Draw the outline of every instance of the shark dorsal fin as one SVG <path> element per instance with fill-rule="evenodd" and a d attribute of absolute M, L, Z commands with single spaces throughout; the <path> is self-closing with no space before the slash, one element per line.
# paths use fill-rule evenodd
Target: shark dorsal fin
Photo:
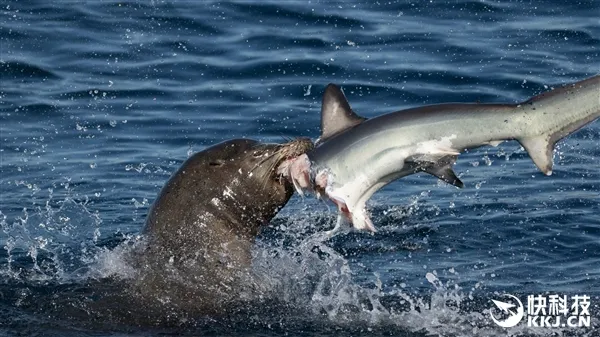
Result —
<path fill-rule="evenodd" d="M 319 140 L 321 142 L 343 131 L 359 124 L 366 120 L 366 118 L 359 116 L 353 112 L 345 96 L 339 87 L 334 84 L 329 84 L 326 88 L 323 96 L 321 114 L 321 136 Z"/>

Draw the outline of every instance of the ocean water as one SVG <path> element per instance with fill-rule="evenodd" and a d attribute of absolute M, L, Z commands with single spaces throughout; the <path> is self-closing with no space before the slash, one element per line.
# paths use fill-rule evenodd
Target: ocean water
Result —
<path fill-rule="evenodd" d="M 137 239 L 149 207 L 167 179 L 189 155 L 221 141 L 242 137 L 274 142 L 300 136 L 318 138 L 321 94 L 328 83 L 340 84 L 357 114 L 369 117 L 410 107 L 443 102 L 518 102 L 541 92 L 600 73 L 600 1 L 298 1 L 3 1 L 0 12 L 0 335 L 131 336 L 164 334 L 277 336 L 284 335 L 504 336 L 600 336 L 600 122 L 595 122 L 557 145 L 554 174 L 548 178 L 538 171 L 520 145 L 511 142 L 462 154 L 455 168 L 466 185 L 461 191 L 420 173 L 397 181 L 377 193 L 368 205 L 378 232 L 374 235 L 349 231 L 326 240 L 317 234 L 334 227 L 336 212 L 313 198 L 294 197 L 256 240 L 254 268 L 270 284 L 275 304 L 242 308 L 238 313 L 167 326 L 142 326 L 94 320 L 94 312 L 57 318 L 53 313 L 66 307 L 85 307 L 90 288 L 107 286 L 129 272 L 120 255 L 122 245 Z M 591 327 L 529 328 L 525 321 L 510 329 L 498 327 L 491 319 L 492 299 L 502 300 L 503 294 L 513 294 L 525 302 L 528 295 L 590 295 Z"/>

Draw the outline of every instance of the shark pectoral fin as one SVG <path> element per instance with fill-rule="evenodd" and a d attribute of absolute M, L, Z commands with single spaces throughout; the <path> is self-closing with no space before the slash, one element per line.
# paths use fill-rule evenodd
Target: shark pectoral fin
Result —
<path fill-rule="evenodd" d="M 377 232 L 365 208 L 361 208 L 360 210 L 356 210 L 350 213 L 352 222 L 354 228 L 360 230 L 365 230 L 372 233 Z"/>
<path fill-rule="evenodd" d="M 464 186 L 463 182 L 459 179 L 454 171 L 453 172 L 452 165 L 457 161 L 457 155 L 451 154 L 449 155 L 418 155 L 410 157 L 406 161 L 415 165 L 415 172 L 423 171 L 436 177 L 447 183 L 462 189 Z"/>
<path fill-rule="evenodd" d="M 337 206 L 340 213 L 342 215 L 351 222 L 351 218 L 349 209 L 346 203 L 342 198 L 338 197 L 333 194 L 326 191 L 326 194 L 328 198 L 329 199 Z"/>
<path fill-rule="evenodd" d="M 553 154 L 554 144 L 550 142 L 547 136 L 540 136 L 518 139 L 519 143 L 524 147 L 535 164 L 542 172 L 548 176 L 552 174 L 553 160 Z"/>
<path fill-rule="evenodd" d="M 424 173 L 425 172 L 435 176 L 441 180 L 447 183 L 455 186 L 459 188 L 463 188 L 464 186 L 463 182 L 459 179 L 449 164 L 445 164 L 443 165 L 435 165 L 424 169 Z"/>
<path fill-rule="evenodd" d="M 364 203 L 359 203 L 358 205 L 354 205 L 352 208 L 348 205 L 344 199 L 326 191 L 328 198 L 338 207 L 339 213 L 338 220 L 335 230 L 342 224 L 344 219 L 351 223 L 354 228 L 358 230 L 365 230 L 373 233 L 377 231 L 376 230 L 365 208 L 364 207 Z"/>

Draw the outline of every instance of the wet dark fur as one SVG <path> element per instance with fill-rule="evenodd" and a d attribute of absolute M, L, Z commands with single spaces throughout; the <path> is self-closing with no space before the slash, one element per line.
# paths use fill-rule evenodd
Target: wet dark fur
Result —
<path fill-rule="evenodd" d="M 253 140 L 239 139 L 221 143 L 195 154 L 186 161 L 164 186 L 149 212 L 144 231 L 146 241 L 143 250 L 136 252 L 135 260 L 137 276 L 128 291 L 133 298 L 146 308 L 150 317 L 179 320 L 206 314 L 217 314 L 226 312 L 237 306 L 255 291 L 256 287 L 249 272 L 251 260 L 251 248 L 261 226 L 269 222 L 287 202 L 293 193 L 293 187 L 288 181 L 277 176 L 276 169 L 284 160 L 295 157 L 311 149 L 313 143 L 306 139 L 298 139 L 283 145 L 275 144 L 263 144 Z"/>

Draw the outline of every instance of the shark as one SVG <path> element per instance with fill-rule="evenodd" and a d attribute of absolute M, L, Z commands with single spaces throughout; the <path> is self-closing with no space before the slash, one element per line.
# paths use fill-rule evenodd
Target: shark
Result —
<path fill-rule="evenodd" d="M 296 158 L 286 166 L 282 166 L 283 174 L 291 180 L 298 193 L 311 192 L 319 198 L 331 200 L 339 210 L 336 229 L 343 223 L 350 222 L 355 229 L 375 232 L 375 227 L 366 208 L 366 203 L 373 194 L 388 183 L 411 174 L 425 172 L 461 189 L 464 185 L 452 168 L 459 154 L 465 151 L 488 145 L 496 146 L 503 141 L 515 140 L 519 142 L 539 169 L 546 175 L 551 175 L 553 167 L 553 153 L 556 143 L 600 117 L 600 74 L 589 78 L 542 93 L 521 103 L 515 104 L 449 103 L 410 108 L 367 119 L 354 112 L 340 87 L 329 83 L 324 92 L 321 108 L 321 134 L 314 149 Z"/>

